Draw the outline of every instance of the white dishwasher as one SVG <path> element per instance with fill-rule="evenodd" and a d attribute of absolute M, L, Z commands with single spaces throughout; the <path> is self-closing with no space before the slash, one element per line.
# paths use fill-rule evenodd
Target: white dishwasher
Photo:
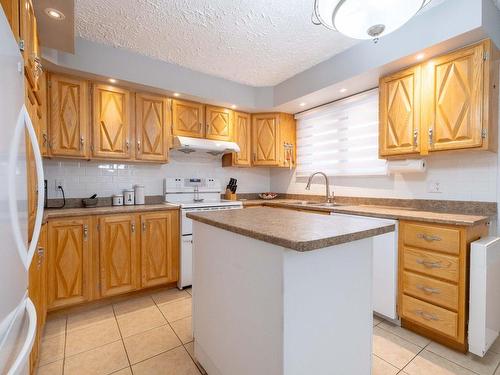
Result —
<path fill-rule="evenodd" d="M 398 220 L 385 219 L 356 215 L 352 215 L 336 213 L 331 213 L 332 216 L 359 218 L 374 220 L 384 221 L 395 225 L 395 231 L 373 237 L 373 311 L 377 314 L 394 321 L 398 321 L 397 308 L 398 270 Z"/>

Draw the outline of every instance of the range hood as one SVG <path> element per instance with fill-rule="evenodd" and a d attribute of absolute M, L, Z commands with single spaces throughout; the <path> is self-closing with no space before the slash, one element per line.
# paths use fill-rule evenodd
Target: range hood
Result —
<path fill-rule="evenodd" d="M 188 154 L 195 152 L 203 153 L 207 153 L 211 155 L 216 156 L 222 155 L 228 153 L 236 152 L 240 152 L 240 148 L 236 143 L 232 142 L 212 140 L 197 138 L 186 137 L 182 136 L 175 136 L 174 139 L 172 149 Z"/>

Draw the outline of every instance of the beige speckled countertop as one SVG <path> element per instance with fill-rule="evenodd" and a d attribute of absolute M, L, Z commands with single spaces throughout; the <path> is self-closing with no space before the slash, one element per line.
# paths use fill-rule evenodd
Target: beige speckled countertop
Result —
<path fill-rule="evenodd" d="M 187 213 L 188 218 L 226 230 L 260 240 L 297 251 L 309 251 L 354 241 L 394 231 L 395 226 L 383 220 L 378 221 L 370 219 L 327 216 L 291 210 L 267 207 L 257 207 L 247 210 L 229 210 L 198 213 Z"/>
<path fill-rule="evenodd" d="M 125 206 L 110 206 L 90 208 L 76 208 L 48 209 L 44 210 L 44 222 L 49 219 L 95 215 L 119 214 L 124 213 L 133 213 L 168 210 L 178 210 L 179 206 L 174 204 L 166 203 L 162 203 L 160 204 L 141 205 Z"/>
<path fill-rule="evenodd" d="M 455 225 L 471 226 L 487 222 L 491 219 L 486 216 L 424 211 L 400 207 L 365 205 L 341 205 L 333 207 L 325 207 L 303 204 L 295 200 L 286 199 L 266 200 L 254 200 L 242 201 L 245 207 L 263 206 L 287 208 L 285 207 L 305 210 L 340 213 L 381 218 L 404 220 L 411 220 L 425 222 Z"/>

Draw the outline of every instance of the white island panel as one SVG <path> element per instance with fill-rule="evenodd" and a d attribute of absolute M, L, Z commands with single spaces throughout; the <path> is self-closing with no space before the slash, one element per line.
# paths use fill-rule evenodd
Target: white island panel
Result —
<path fill-rule="evenodd" d="M 371 292 L 372 264 L 372 239 L 368 238 L 308 252 L 298 252 L 194 221 L 193 327 L 195 342 L 195 356 L 210 375 L 253 375 L 258 374 L 275 375 L 332 374 L 333 369 L 339 374 L 362 375 L 371 374 L 372 313 Z"/>

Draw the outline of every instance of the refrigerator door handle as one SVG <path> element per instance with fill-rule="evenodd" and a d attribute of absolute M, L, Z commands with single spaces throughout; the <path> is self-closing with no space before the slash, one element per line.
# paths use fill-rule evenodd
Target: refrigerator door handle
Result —
<path fill-rule="evenodd" d="M 19 255 L 26 269 L 29 270 L 30 265 L 35 253 L 41 230 L 43 216 L 44 194 L 43 188 L 44 184 L 44 174 L 41 154 L 33 124 L 24 104 L 18 116 L 16 127 L 15 137 L 9 157 L 9 173 L 11 177 L 9 180 L 9 206 L 14 233 L 17 240 L 17 247 Z M 34 227 L 31 241 L 27 251 L 25 247 L 19 224 L 17 207 L 15 179 L 18 147 L 25 129 L 27 130 L 33 151 L 37 175 L 38 199 Z"/>
<path fill-rule="evenodd" d="M 29 270 L 30 265 L 36 251 L 41 230 L 44 210 L 44 199 L 45 201 L 43 185 L 44 187 L 44 175 L 42 157 L 34 127 L 25 105 L 24 104 L 22 109 L 25 115 L 25 121 L 33 151 L 37 176 L 37 204 L 33 234 L 28 251 L 26 262 L 26 269 Z"/>
<path fill-rule="evenodd" d="M 18 355 L 13 364 L 7 373 L 7 375 L 15 375 L 20 374 L 28 359 L 30 355 L 34 342 L 36 333 L 37 321 L 36 309 L 33 303 L 29 297 L 26 297 L 25 302 L 25 309 L 27 312 L 29 323 L 27 332 L 26 339 Z"/>

